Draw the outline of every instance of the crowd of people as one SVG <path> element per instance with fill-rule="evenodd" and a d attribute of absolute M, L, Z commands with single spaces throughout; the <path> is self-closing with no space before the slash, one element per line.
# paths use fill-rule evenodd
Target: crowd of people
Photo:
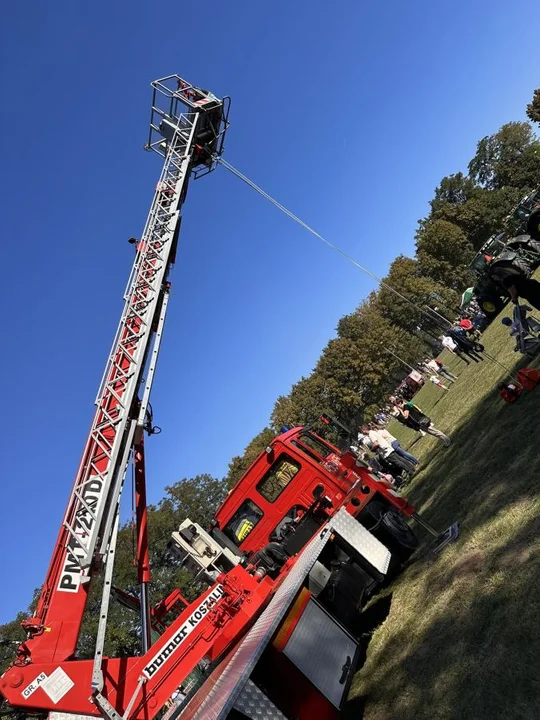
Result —
<path fill-rule="evenodd" d="M 419 467 L 419 459 L 401 447 L 400 442 L 385 428 L 391 417 L 422 436 L 428 434 L 438 438 L 447 448 L 451 443 L 451 438 L 433 425 L 432 419 L 413 402 L 412 397 L 418 388 L 406 378 L 398 388 L 399 395 L 391 396 L 387 405 L 376 413 L 371 423 L 362 426 L 358 435 L 357 444 L 351 447 L 366 464 L 392 484 L 398 487 L 412 477 Z M 532 307 L 519 303 L 520 297 L 526 300 L 535 308 L 540 310 L 540 282 L 516 272 L 504 277 L 503 284 L 514 306 L 513 319 L 505 316 L 501 322 L 509 328 L 511 337 L 516 339 L 516 349 L 530 357 L 536 356 L 540 350 L 540 320 L 528 315 Z M 438 339 L 441 345 L 468 365 L 482 362 L 485 349 L 481 341 L 481 334 L 488 322 L 474 298 L 468 307 L 469 312 L 464 314 L 448 327 Z M 446 394 L 457 378 L 438 358 L 426 358 L 417 365 L 417 371 Z M 526 367 L 518 372 L 518 382 L 502 382 L 498 384 L 499 393 L 506 403 L 516 403 L 524 388 L 530 389 L 540 383 L 540 371 Z M 422 385 L 422 380 L 414 379 Z M 530 379 L 527 373 L 534 374 Z M 526 384 L 530 380 L 531 387 Z"/>
<path fill-rule="evenodd" d="M 390 396 L 387 404 L 374 415 L 372 422 L 362 426 L 358 435 L 357 442 L 351 448 L 370 468 L 398 487 L 409 481 L 419 467 L 419 459 L 401 447 L 399 441 L 385 427 L 392 418 L 422 436 L 430 435 L 442 442 L 445 447 L 451 446 L 451 438 L 436 427 L 429 416 L 409 398 L 397 395 Z M 448 349 L 469 365 L 471 360 L 481 362 L 484 348 L 480 341 L 479 322 L 474 322 L 473 315 L 466 315 L 454 323 L 439 339 L 442 347 Z M 438 358 L 428 357 L 417 365 L 418 371 L 424 375 L 427 380 L 446 393 L 458 377 Z"/>
<path fill-rule="evenodd" d="M 390 476 L 391 482 L 399 487 L 406 483 L 418 469 L 420 463 L 419 459 L 402 447 L 398 439 L 375 420 L 362 426 L 357 439 L 357 444 L 350 448 L 375 471 Z M 430 417 L 411 400 L 407 400 L 391 396 L 389 400 L 391 411 L 387 414 L 383 413 L 388 419 L 393 418 L 423 436 L 427 434 L 437 437 L 447 448 L 451 443 L 450 437 L 434 426 Z"/>
<path fill-rule="evenodd" d="M 423 382 L 418 375 L 416 387 L 406 388 L 410 393 L 403 391 L 404 380 L 394 395 L 388 398 L 388 403 L 375 414 L 372 422 L 362 426 L 358 434 L 357 442 L 351 448 L 363 462 L 394 486 L 400 487 L 410 479 L 418 469 L 420 460 L 402 447 L 397 439 L 385 427 L 392 418 L 422 436 L 429 434 L 438 439 L 446 447 L 451 446 L 451 438 L 435 426 L 429 416 L 413 402 L 413 396 Z M 486 318 L 472 302 L 470 312 L 463 315 L 447 328 L 439 338 L 441 348 L 448 350 L 467 364 L 482 362 L 485 349 L 481 341 L 481 333 L 486 324 Z M 513 318 L 503 317 L 502 322 L 509 328 L 511 337 L 516 339 L 516 349 L 531 357 L 540 351 L 540 320 L 528 315 L 532 308 L 518 302 L 520 296 L 526 297 L 534 307 L 540 309 L 540 301 L 534 303 L 529 293 L 519 292 L 514 283 L 507 288 L 515 307 Z M 458 378 L 439 358 L 427 357 L 416 366 L 418 373 L 446 394 Z M 506 403 L 514 403 L 518 400 L 529 379 L 526 373 L 536 373 L 531 380 L 532 387 L 540 383 L 540 372 L 526 367 L 518 372 L 518 381 L 502 382 L 498 384 L 499 394 Z M 509 288 L 516 289 L 513 294 Z"/>
<path fill-rule="evenodd" d="M 474 322 L 474 318 L 470 315 L 466 315 L 446 330 L 444 334 L 439 337 L 442 346 L 458 356 L 468 365 L 470 361 L 479 362 L 483 359 L 484 346 L 479 342 L 480 336 L 479 325 Z"/>

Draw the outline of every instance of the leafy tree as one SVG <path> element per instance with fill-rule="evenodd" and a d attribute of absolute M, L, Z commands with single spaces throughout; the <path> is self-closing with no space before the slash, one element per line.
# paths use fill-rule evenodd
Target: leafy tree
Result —
<path fill-rule="evenodd" d="M 282 396 L 278 398 L 271 415 L 271 425 L 277 429 L 284 425 L 304 425 L 314 421 L 324 412 L 331 410 L 326 380 L 320 373 L 314 372 L 309 376 L 301 378 L 301 380 L 293 385 L 289 396 Z"/>
<path fill-rule="evenodd" d="M 382 401 L 384 397 L 409 370 L 388 351 L 392 348 L 407 356 L 410 363 L 417 359 L 415 353 L 421 352 L 419 343 L 383 317 L 378 307 L 376 294 L 372 294 L 355 312 L 342 318 L 338 324 L 338 337 L 329 342 L 312 374 L 294 385 L 289 395 L 278 398 L 272 414 L 272 422 L 275 427 L 284 424 L 304 424 L 315 421 L 324 411 L 334 414 L 353 428 L 359 425 L 366 411 Z"/>
<path fill-rule="evenodd" d="M 536 123 L 540 123 L 540 87 L 534 91 L 532 101 L 527 106 L 526 112 L 527 116 L 531 121 Z"/>
<path fill-rule="evenodd" d="M 355 342 L 359 349 L 358 369 L 361 373 L 361 380 L 358 384 L 362 394 L 362 405 L 364 413 L 368 412 L 372 406 L 379 404 L 398 381 L 410 371 L 399 358 L 410 364 L 414 364 L 425 351 L 425 347 L 419 342 L 417 337 L 403 330 L 389 320 L 381 311 L 377 293 L 372 293 L 357 309 L 354 313 L 343 317 L 338 324 L 338 336 L 342 339 L 346 338 Z"/>
<path fill-rule="evenodd" d="M 348 338 L 337 338 L 328 343 L 317 365 L 315 373 L 324 379 L 326 397 L 324 410 L 321 406 L 321 411 L 329 410 L 347 424 L 352 426 L 357 425 L 361 422 L 363 414 L 363 398 L 366 386 L 365 371 L 365 353 L 360 344 Z"/>
<path fill-rule="evenodd" d="M 504 125 L 493 135 L 484 137 L 477 145 L 477 152 L 469 164 L 469 172 L 471 177 L 483 187 L 494 190 L 509 186 L 524 189 L 532 189 L 537 185 L 540 174 L 540 142 L 535 138 L 531 126 L 524 122 L 511 122 Z"/>
<path fill-rule="evenodd" d="M 27 610 L 26 612 L 19 612 L 14 620 L 0 626 L 0 675 L 5 671 L 13 659 L 16 651 L 17 645 L 25 640 L 25 635 L 19 623 L 31 616 Z"/>
<path fill-rule="evenodd" d="M 421 268 L 417 260 L 400 255 L 391 264 L 389 274 L 384 279 L 385 283 L 401 294 L 399 296 L 387 287 L 382 286 L 378 293 L 377 304 L 382 315 L 403 330 L 415 334 L 424 344 L 424 350 L 429 343 L 429 337 L 439 333 L 445 323 L 427 309 L 435 303 L 449 309 L 457 307 L 458 303 L 457 293 L 451 289 L 443 286 L 432 279 L 421 274 Z"/>
<path fill-rule="evenodd" d="M 295 386 L 293 386 L 289 395 L 280 395 L 275 402 L 270 418 L 272 427 L 277 431 L 284 426 L 296 426 L 298 423 L 298 409 L 293 398 L 293 391 Z M 302 378 L 300 382 L 306 379 Z"/>
<path fill-rule="evenodd" d="M 434 220 L 425 225 L 417 234 L 417 254 L 418 266 L 422 275 L 429 277 L 435 281 L 460 293 L 474 280 L 468 266 L 474 255 L 473 248 L 463 231 L 455 224 L 442 220 Z"/>
<path fill-rule="evenodd" d="M 162 514 L 168 514 L 176 524 L 188 517 L 203 526 L 208 526 L 218 505 L 223 501 L 227 491 L 224 482 L 208 474 L 201 474 L 189 479 L 183 479 L 165 488 L 166 494 L 165 498 L 161 500 L 157 507 L 157 511 Z M 163 544 L 166 536 L 161 533 L 158 538 L 158 544 Z"/>
<path fill-rule="evenodd" d="M 477 189 L 476 185 L 472 179 L 460 172 L 453 175 L 443 177 L 440 184 L 436 189 L 434 198 L 430 203 L 433 212 L 435 212 L 443 206 L 447 205 L 458 206 L 464 205 L 469 199 L 473 197 Z"/>
<path fill-rule="evenodd" d="M 495 190 L 491 190 L 478 186 L 469 178 L 461 173 L 442 179 L 440 186 L 435 190 L 435 198 L 431 202 L 431 211 L 429 217 L 419 222 L 419 231 L 423 230 L 425 226 L 434 220 L 443 220 L 457 225 L 465 234 L 474 250 L 478 250 L 487 239 L 494 234 L 500 232 L 505 218 L 522 195 L 522 190 L 512 187 L 505 187 Z"/>
<path fill-rule="evenodd" d="M 518 188 L 504 187 L 496 190 L 487 190 L 479 188 L 474 194 L 459 210 L 452 221 L 461 228 L 466 235 L 473 249 L 477 251 L 489 237 L 501 231 L 505 218 L 522 195 L 522 191 Z"/>
<path fill-rule="evenodd" d="M 227 488 L 233 487 L 238 481 L 250 465 L 267 446 L 276 434 L 271 428 L 265 427 L 260 433 L 253 438 L 245 449 L 242 455 L 233 457 L 228 466 L 228 472 L 225 481 Z"/>

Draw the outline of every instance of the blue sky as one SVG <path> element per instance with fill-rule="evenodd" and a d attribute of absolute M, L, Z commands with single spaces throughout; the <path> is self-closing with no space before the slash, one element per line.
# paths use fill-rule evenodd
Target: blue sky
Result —
<path fill-rule="evenodd" d="M 536 4 L 531 1 L 435 3 L 423 0 L 413 3 L 304 0 L 210 4 L 165 1 L 158 4 L 119 0 L 115 3 L 36 0 L 5 5 L 0 49 L 3 94 L 2 127 L 3 281 L 0 287 L 5 321 L 2 373 L 0 545 L 4 591 L 0 593 L 0 623 L 12 618 L 43 580 L 93 412 L 93 400 L 122 306 L 122 294 L 133 255 L 126 238 L 140 234 L 160 169 L 158 157 L 142 152 L 147 133 L 151 80 L 175 72 L 218 94 L 233 97 L 226 158 L 334 242 L 381 276 L 397 253 L 413 253 L 415 226 L 441 177 L 466 167 L 478 139 L 510 120 L 521 119 L 538 81 L 539 51 L 535 22 Z M 201 472 L 224 475 L 228 463 L 266 423 L 276 397 L 311 370 L 341 315 L 353 311 L 374 283 L 295 225 L 223 169 L 189 187 L 165 337 L 152 400 L 161 435 L 148 442 L 149 497 L 156 503 L 166 485 Z"/>

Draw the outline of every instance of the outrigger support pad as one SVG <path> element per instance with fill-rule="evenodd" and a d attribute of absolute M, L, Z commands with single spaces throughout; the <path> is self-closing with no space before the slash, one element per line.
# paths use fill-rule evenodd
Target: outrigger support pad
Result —
<path fill-rule="evenodd" d="M 444 531 L 441 534 L 428 523 L 417 513 L 413 513 L 411 517 L 423 527 L 432 535 L 436 538 L 436 542 L 430 547 L 430 552 L 435 555 L 439 554 L 448 544 L 455 541 L 459 535 L 459 522 L 455 522 Z"/>
<path fill-rule="evenodd" d="M 444 532 L 440 534 L 437 540 L 431 548 L 430 550 L 432 554 L 436 555 L 440 553 L 448 544 L 455 541 L 459 535 L 459 522 L 455 522 L 448 528 Z"/>

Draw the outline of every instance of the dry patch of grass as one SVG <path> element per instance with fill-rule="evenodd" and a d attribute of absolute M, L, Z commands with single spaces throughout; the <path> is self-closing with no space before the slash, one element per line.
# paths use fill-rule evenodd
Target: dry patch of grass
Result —
<path fill-rule="evenodd" d="M 365 664 L 357 674 L 351 690 L 351 697 L 366 697 L 365 720 L 449 719 L 478 720 L 501 718 L 539 719 L 540 715 L 540 514 L 538 437 L 540 420 L 540 388 L 525 394 L 511 407 L 501 401 L 495 386 L 506 372 L 490 360 L 466 366 L 457 357 L 445 355 L 444 360 L 460 377 L 447 394 L 430 384 L 418 394 L 416 401 L 454 441 L 449 450 L 431 436 L 417 440 L 417 435 L 397 423 L 390 429 L 422 459 L 422 467 L 407 494 L 426 519 L 442 529 L 458 518 L 461 522 L 461 534 L 456 544 L 447 548 L 439 558 L 431 561 L 425 553 L 428 537 L 415 560 L 388 590 L 392 595 L 390 615 L 372 636 Z M 514 371 L 525 363 L 515 354 L 506 330 L 497 319 L 483 336 L 488 352 Z"/>

